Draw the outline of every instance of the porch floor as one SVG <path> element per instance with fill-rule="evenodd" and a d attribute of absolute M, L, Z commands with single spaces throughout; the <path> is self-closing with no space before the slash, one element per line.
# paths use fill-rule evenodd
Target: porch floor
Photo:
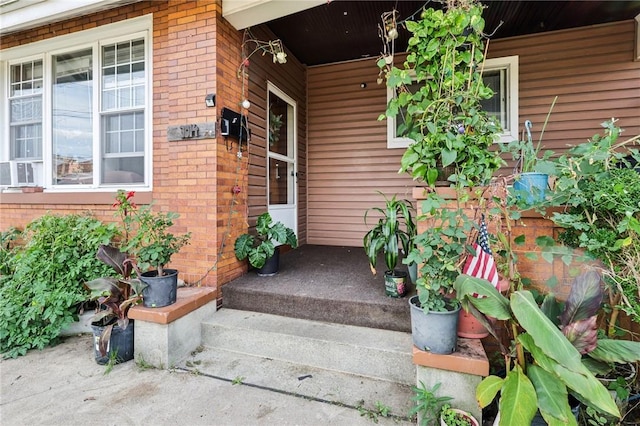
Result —
<path fill-rule="evenodd" d="M 408 295 L 402 298 L 392 298 L 385 295 L 383 274 L 384 270 L 384 260 L 378 259 L 378 275 L 374 277 L 370 271 L 367 258 L 362 247 L 352 247 L 305 245 L 296 249 L 281 253 L 279 273 L 271 277 L 260 277 L 252 270 L 243 276 L 222 286 L 222 308 L 231 308 L 305 319 L 407 332 L 411 332 L 408 298 L 416 292 L 414 286 L 410 286 Z M 399 264 L 398 269 L 407 267 Z"/>

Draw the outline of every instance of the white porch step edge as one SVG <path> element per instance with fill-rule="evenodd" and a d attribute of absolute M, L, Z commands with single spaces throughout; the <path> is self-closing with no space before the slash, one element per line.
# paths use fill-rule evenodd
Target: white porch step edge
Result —
<path fill-rule="evenodd" d="M 220 309 L 202 324 L 202 344 L 207 347 L 222 349 L 229 351 L 353 374 L 409 385 L 415 384 L 416 371 L 412 361 L 412 342 L 410 333 L 391 331 L 283 317 L 269 314 L 229 309 Z"/>

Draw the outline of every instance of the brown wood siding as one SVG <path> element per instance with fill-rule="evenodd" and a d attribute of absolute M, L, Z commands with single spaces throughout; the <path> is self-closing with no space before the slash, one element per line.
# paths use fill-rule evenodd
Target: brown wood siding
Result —
<path fill-rule="evenodd" d="M 251 56 L 249 70 L 248 98 L 251 103 L 249 118 L 251 133 L 251 139 L 249 147 L 250 162 L 249 171 L 248 213 L 250 226 L 255 226 L 257 216 L 267 211 L 267 179 L 266 175 L 267 165 L 266 133 L 267 99 L 267 80 L 272 83 L 297 102 L 297 166 L 299 174 L 298 185 L 298 230 L 297 234 L 300 244 L 305 244 L 307 240 L 307 228 L 306 224 L 307 208 L 307 131 L 306 68 L 287 50 L 287 62 L 283 64 L 274 64 L 271 55 L 267 54 L 263 56 L 260 51 Z M 251 30 L 254 36 L 263 41 L 272 40 L 276 38 L 266 27 L 262 26 Z M 250 43 L 248 47 L 250 53 L 256 45 Z"/>
<path fill-rule="evenodd" d="M 633 62 L 635 29 L 633 20 L 618 23 L 491 41 L 488 57 L 519 55 L 519 126 L 527 119 L 533 122 L 533 139 L 537 139 L 554 96 L 558 97 L 542 141 L 545 148 L 561 153 L 569 146 L 585 141 L 597 133 L 602 133 L 601 123 L 612 118 L 619 119 L 618 125 L 625 130 L 620 141 L 640 133 L 640 62 Z"/>
<path fill-rule="evenodd" d="M 362 239 L 369 227 L 364 225 L 363 216 L 367 208 L 383 205 L 377 191 L 409 199 L 415 183 L 406 175 L 397 174 L 403 149 L 386 149 L 386 122 L 376 119 L 386 108 L 386 87 L 376 84 L 378 70 L 373 59 L 312 67 L 308 69 L 308 233 L 308 242 L 314 244 L 362 246 Z M 626 22 L 492 41 L 489 50 L 489 57 L 519 55 L 519 124 L 528 119 L 534 123 L 533 138 L 537 138 L 554 96 L 559 96 L 544 137 L 544 147 L 561 153 L 570 144 L 577 144 L 602 131 L 600 123 L 613 117 L 619 118 L 618 124 L 625 129 L 623 136 L 629 137 L 640 133 L 640 62 L 633 62 L 634 22 Z M 363 82 L 368 85 L 363 90 L 359 85 Z"/>
<path fill-rule="evenodd" d="M 308 178 L 308 242 L 312 244 L 355 246 L 362 247 L 362 239 L 368 228 L 363 221 L 365 210 L 373 206 L 382 206 L 383 200 L 377 190 L 389 195 L 397 194 L 401 198 L 410 198 L 414 183 L 408 176 L 397 174 L 403 149 L 387 149 L 386 132 L 386 121 L 377 121 L 378 116 L 386 110 L 386 86 L 376 84 L 378 69 L 373 59 L 324 66 L 312 67 L 308 69 L 309 153 Z M 361 83 L 366 83 L 366 88 L 360 88 Z"/>

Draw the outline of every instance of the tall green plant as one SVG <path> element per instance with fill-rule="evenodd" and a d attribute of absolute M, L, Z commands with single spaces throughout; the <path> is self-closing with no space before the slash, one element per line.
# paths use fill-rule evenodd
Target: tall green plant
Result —
<path fill-rule="evenodd" d="M 476 396 L 481 407 L 486 407 L 500 392 L 500 425 L 529 424 L 538 410 L 549 424 L 576 424 L 568 402 L 569 392 L 582 402 L 601 412 L 620 417 L 620 412 L 608 391 L 596 378 L 583 359 L 584 355 L 594 362 L 635 362 L 640 360 L 640 343 L 620 340 L 598 340 L 597 335 L 596 319 L 601 307 L 602 295 L 600 275 L 593 271 L 578 276 L 572 285 L 571 292 L 563 307 L 549 294 L 541 306 L 538 305 L 529 291 L 523 290 L 512 292 L 509 299 L 503 296 L 487 281 L 462 274 L 455 283 L 455 288 L 464 308 L 471 311 L 496 338 L 498 333 L 488 320 L 488 316 L 504 321 L 511 337 L 511 350 L 501 345 L 502 352 L 506 359 L 507 377 L 487 376 L 478 387 Z"/>
<path fill-rule="evenodd" d="M 385 208 L 376 207 L 366 210 L 364 220 L 366 225 L 368 215 L 371 211 L 378 212 L 381 216 L 375 226 L 366 233 L 363 242 L 364 248 L 368 258 L 372 272 L 376 274 L 376 266 L 378 254 L 382 251 L 384 254 L 387 271 L 393 271 L 398 261 L 401 246 L 405 254 L 410 252 L 414 247 L 414 241 L 416 233 L 416 226 L 414 220 L 414 211 L 413 204 L 407 200 L 398 200 L 395 195 L 390 199 L 380 193 L 385 199 Z"/>
<path fill-rule="evenodd" d="M 449 1 L 446 11 L 430 8 L 423 11 L 418 21 L 406 21 L 406 28 L 411 34 L 408 43 L 408 53 L 403 68 L 391 67 L 381 58 L 377 65 L 386 71 L 387 86 L 396 91 L 398 95 L 389 102 L 386 112 L 380 119 L 398 117 L 405 121 L 398 129 L 401 134 L 414 140 L 402 157 L 400 172 L 408 172 L 416 180 L 435 185 L 441 168 L 454 167 L 456 171 L 448 179 L 455 186 L 473 186 L 488 182 L 494 172 L 504 164 L 497 150 L 491 149 L 501 131 L 499 123 L 481 108 L 481 101 L 493 97 L 493 91 L 484 84 L 482 77 L 485 46 L 483 7 L 474 0 Z M 415 80 L 420 87 L 414 93 L 408 88 Z"/>
<path fill-rule="evenodd" d="M 13 273 L 2 284 L 0 291 L 0 352 L 5 357 L 14 357 L 25 354 L 29 349 L 44 347 L 57 337 L 64 326 L 77 319 L 77 304 L 89 299 L 89 294 L 83 286 L 83 282 L 111 273 L 110 268 L 98 260 L 95 255 L 100 245 L 109 243 L 117 234 L 116 227 L 112 224 L 107 225 L 90 216 L 77 214 L 63 215 L 46 214 L 27 225 L 23 234 L 24 246 L 20 247 L 9 261 L 9 266 Z"/>

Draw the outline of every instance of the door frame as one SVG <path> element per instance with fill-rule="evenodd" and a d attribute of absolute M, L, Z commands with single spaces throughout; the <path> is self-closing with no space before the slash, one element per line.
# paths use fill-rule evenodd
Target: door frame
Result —
<path fill-rule="evenodd" d="M 293 230 L 296 235 L 298 234 L 298 188 L 297 129 L 298 122 L 297 113 L 297 102 L 272 82 L 267 79 L 266 120 L 266 127 L 267 137 L 265 138 L 266 144 L 266 171 L 267 209 L 275 222 L 280 221 Z M 292 138 L 291 151 L 291 155 L 286 157 L 280 154 L 270 152 L 269 143 L 268 130 L 270 125 L 269 120 L 269 98 L 271 93 L 284 101 L 292 107 L 292 113 L 287 118 L 287 125 L 293 128 L 287 130 L 288 136 Z M 293 198 L 293 204 L 279 205 L 271 205 L 269 200 L 270 172 L 270 158 L 278 159 L 284 161 L 291 161 L 293 165 L 293 178 L 292 182 Z M 293 213 L 293 223 L 286 219 L 289 213 Z"/>

